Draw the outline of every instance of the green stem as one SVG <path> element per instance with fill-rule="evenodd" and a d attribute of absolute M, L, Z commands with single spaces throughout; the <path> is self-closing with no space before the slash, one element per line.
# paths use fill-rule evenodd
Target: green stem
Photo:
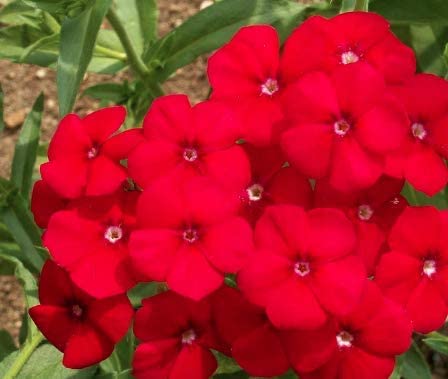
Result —
<path fill-rule="evenodd" d="M 356 0 L 354 10 L 363 11 L 368 11 L 369 0 Z"/>
<path fill-rule="evenodd" d="M 16 378 L 19 373 L 30 357 L 34 351 L 38 346 L 44 339 L 43 335 L 38 331 L 37 334 L 33 335 L 31 339 L 26 342 L 23 346 L 14 362 L 5 375 L 2 379 L 12 379 Z"/>
<path fill-rule="evenodd" d="M 122 61 L 126 61 L 127 56 L 123 53 L 107 48 L 100 45 L 96 45 L 95 48 L 95 52 L 96 52 L 110 58 L 114 58 Z"/>
<path fill-rule="evenodd" d="M 131 67 L 140 78 L 145 81 L 147 79 L 149 72 L 148 67 L 144 63 L 142 59 L 139 55 L 135 49 L 127 32 L 119 17 L 113 8 L 114 7 L 110 7 L 106 16 L 106 17 L 110 24 L 117 34 L 121 42 L 126 53 Z"/>

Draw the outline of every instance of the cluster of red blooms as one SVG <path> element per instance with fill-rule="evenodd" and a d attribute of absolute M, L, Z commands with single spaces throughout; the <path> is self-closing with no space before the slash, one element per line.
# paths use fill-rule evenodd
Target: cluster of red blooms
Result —
<path fill-rule="evenodd" d="M 330 18 L 311 17 L 292 33 L 281 49 L 275 28 L 265 25 L 244 27 L 209 59 L 208 75 L 213 91 L 210 99 L 192 107 L 185 95 L 173 95 L 156 99 L 147 113 L 142 127 L 115 134 L 126 118 L 123 107 L 104 108 L 82 119 L 70 114 L 62 120 L 49 148 L 49 162 L 41 167 L 42 180 L 34 186 L 32 208 L 37 223 L 45 230 L 43 241 L 52 256 L 43 269 L 40 284 L 40 304 L 29 311 L 45 337 L 64 353 L 64 365 L 75 368 L 91 365 L 107 357 L 132 324 L 139 343 L 133 361 L 134 377 L 153 379 L 209 378 L 218 366 L 212 349 L 232 357 L 250 376 L 279 376 L 292 367 L 303 379 L 387 379 L 393 369 L 396 356 L 410 348 L 412 332 L 427 333 L 442 326 L 448 314 L 448 214 L 431 207 L 411 207 L 400 194 L 405 181 L 428 195 L 434 195 L 448 183 L 448 170 L 443 159 L 448 158 L 448 82 L 432 75 L 417 74 L 414 53 L 393 35 L 386 20 L 375 14 L 354 12 Z M 165 281 L 169 290 L 146 299 L 135 315 L 126 294 L 138 282 Z M 235 279 L 237 286 L 227 285 Z"/>

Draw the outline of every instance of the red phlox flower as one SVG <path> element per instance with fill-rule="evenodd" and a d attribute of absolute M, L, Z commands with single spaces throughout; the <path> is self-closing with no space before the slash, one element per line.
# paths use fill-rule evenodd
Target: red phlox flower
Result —
<path fill-rule="evenodd" d="M 448 158 L 448 82 L 440 77 L 428 74 L 419 74 L 402 86 L 394 88 L 397 96 L 406 108 L 410 121 L 408 125 L 407 139 L 398 153 L 388 157 L 386 172 L 398 177 L 403 177 L 418 190 L 432 196 L 441 190 L 448 183 L 448 170 L 444 160 Z"/>
<path fill-rule="evenodd" d="M 198 177 L 181 183 L 177 180 L 169 178 L 146 188 L 140 199 L 137 211 L 139 230 L 133 232 L 130 241 L 130 253 L 134 267 L 143 280 L 166 281 L 172 290 L 184 296 L 197 300 L 201 299 L 220 287 L 224 278 L 224 273 L 236 273 L 245 263 L 252 250 L 252 229 L 246 220 L 236 215 L 239 203 L 235 197 L 222 190 L 206 178 Z"/>
<path fill-rule="evenodd" d="M 377 14 L 364 12 L 347 12 L 328 19 L 318 16 L 311 17 L 303 23 L 290 35 L 285 44 L 281 60 L 281 74 L 283 79 L 289 82 L 295 80 L 305 73 L 314 70 L 324 70 L 329 72 L 341 65 L 355 64 L 359 62 L 366 62 L 382 73 L 388 83 L 399 83 L 409 79 L 416 71 L 416 59 L 413 50 L 402 43 L 390 30 L 390 26 L 386 19 Z"/>
<path fill-rule="evenodd" d="M 272 325 L 266 316 L 263 309 L 248 302 L 240 291 L 224 285 L 211 296 L 211 300 L 216 328 L 221 338 L 231 346 L 232 356 L 243 369 L 252 376 L 271 377 L 281 375 L 289 369 L 290 365 L 280 340 L 278 331 Z"/>
<path fill-rule="evenodd" d="M 407 207 L 398 219 L 392 229 L 389 238 L 390 251 L 382 256 L 377 268 L 375 280 L 386 295 L 404 306 L 412 319 L 414 330 L 420 333 L 429 333 L 439 328 L 443 325 L 448 314 L 448 244 L 446 240 L 448 229 L 448 217 L 446 212 L 442 212 L 433 207 Z"/>
<path fill-rule="evenodd" d="M 403 180 L 382 176 L 373 186 L 365 190 L 357 191 L 350 193 L 342 193 L 332 188 L 326 180 L 321 180 L 316 182 L 314 194 L 316 207 L 335 207 L 343 210 L 355 226 L 358 238 L 358 244 L 357 251 L 363 259 L 369 276 L 373 275 L 377 263 L 381 253 L 385 248 L 384 243 L 390 228 L 398 217 L 408 204 L 406 200 L 400 193 L 404 184 Z"/>
<path fill-rule="evenodd" d="M 170 95 L 155 100 L 145 118 L 143 128 L 146 141 L 138 146 L 129 158 L 129 169 L 131 176 L 141 187 L 145 188 L 157 179 L 169 175 L 188 178 L 199 175 L 208 176 L 224 187 L 236 190 L 241 190 L 250 178 L 249 162 L 242 148 L 236 144 L 241 126 L 239 120 L 228 107 L 216 102 L 208 101 L 191 107 L 187 97 L 183 95 Z"/>
<path fill-rule="evenodd" d="M 267 145 L 276 139 L 276 124 L 284 118 L 279 101 L 279 97 L 282 87 L 278 73 L 279 63 L 279 39 L 275 28 L 269 25 L 255 25 L 241 28 L 231 40 L 211 56 L 208 62 L 208 75 L 212 90 L 212 99 L 222 101 L 232 106 L 241 116 L 244 123 L 244 128 L 241 136 L 249 142 L 258 145 Z"/>
<path fill-rule="evenodd" d="M 275 145 L 267 147 L 258 147 L 248 144 L 244 144 L 243 146 L 250 160 L 252 172 L 251 181 L 242 193 L 240 197 L 242 204 L 241 213 L 253 226 L 262 214 L 266 206 L 276 204 L 294 204 L 306 208 L 310 208 L 312 201 L 312 189 L 309 181 L 292 167 L 285 167 L 286 160 L 279 146 Z"/>
<path fill-rule="evenodd" d="M 306 212 L 300 207 L 288 205 L 278 205 L 267 208 L 255 228 L 255 241 L 258 252 L 252 256 L 249 262 L 238 274 L 238 284 L 249 300 L 265 308 L 269 319 L 277 328 L 313 329 L 321 327 L 328 319 L 328 312 L 334 314 L 344 314 L 350 312 L 359 302 L 366 280 L 366 274 L 361 259 L 355 255 L 356 237 L 352 224 L 341 211 L 334 209 L 316 209 Z"/>
<path fill-rule="evenodd" d="M 399 149 L 406 136 L 409 121 L 402 106 L 390 95 L 380 74 L 367 64 L 360 63 L 356 65 L 340 66 L 329 76 L 321 72 L 315 72 L 307 74 L 285 90 L 284 101 L 288 116 L 294 121 L 293 127 L 282 134 L 281 143 L 289 162 L 305 175 L 316 179 L 328 177 L 331 185 L 341 191 L 348 192 L 369 187 L 375 183 L 384 171 L 384 159 L 387 154 Z"/>
<path fill-rule="evenodd" d="M 120 163 L 141 140 L 141 130 L 134 129 L 109 137 L 119 129 L 124 121 L 126 114 L 125 107 L 117 106 L 98 110 L 81 119 L 76 114 L 70 114 L 63 118 L 50 144 L 48 152 L 49 162 L 41 166 L 41 175 L 44 180 L 60 197 L 70 199 L 78 198 L 82 196 L 95 196 L 111 194 L 120 187 L 127 177 L 126 169 Z"/>
<path fill-rule="evenodd" d="M 68 271 L 73 281 L 82 289 L 91 295 L 98 298 L 124 293 L 136 284 L 128 254 L 128 242 L 129 236 L 136 223 L 136 204 L 139 193 L 135 191 L 128 192 L 122 189 L 113 195 L 96 198 L 84 198 L 72 203 L 68 209 L 55 213 L 51 218 L 47 229 L 43 237 L 44 245 L 48 248 L 53 259 Z"/>
<path fill-rule="evenodd" d="M 195 302 L 170 291 L 143 300 L 141 308 L 137 311 L 134 326 L 134 333 L 141 343 L 136 350 L 133 361 L 133 375 L 138 379 L 209 379 L 218 366 L 216 360 L 210 349 L 220 350 L 225 349 L 215 332 L 212 322 L 212 315 L 210 303 L 206 300 Z"/>
<path fill-rule="evenodd" d="M 64 353 L 63 364 L 70 368 L 82 368 L 93 365 L 107 358 L 112 352 L 116 343 L 122 339 L 128 330 L 133 316 L 133 309 L 126 295 L 118 295 L 99 300 L 95 299 L 77 287 L 70 279 L 68 274 L 53 261 L 48 260 L 43 267 L 39 284 L 39 296 L 40 304 L 31 308 L 29 314 L 47 340 Z"/>
<path fill-rule="evenodd" d="M 402 308 L 395 303 L 383 297 L 380 291 L 374 283 L 369 281 L 361 301 L 354 311 L 345 317 L 336 319 L 331 333 L 329 328 L 325 331 L 310 332 L 306 335 L 287 335 L 288 339 L 298 347 L 303 361 L 307 360 L 307 352 L 311 351 L 310 360 L 319 346 L 323 349 L 328 349 L 328 345 L 332 347 L 332 354 L 320 368 L 311 372 L 305 370 L 301 367 L 297 367 L 300 377 L 304 379 L 347 379 L 351 378 L 374 379 L 388 379 L 394 369 L 396 356 L 405 352 L 411 345 L 412 329 L 409 319 Z"/>

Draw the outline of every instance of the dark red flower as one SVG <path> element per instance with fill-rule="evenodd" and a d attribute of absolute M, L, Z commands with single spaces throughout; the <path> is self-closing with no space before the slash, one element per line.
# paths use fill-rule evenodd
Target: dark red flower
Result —
<path fill-rule="evenodd" d="M 274 27 L 267 25 L 256 25 L 241 28 L 231 40 L 230 42 L 222 47 L 210 57 L 207 71 L 212 90 L 212 99 L 226 102 L 241 115 L 244 125 L 242 137 L 249 142 L 258 145 L 266 145 L 272 142 L 275 137 L 275 124 L 282 120 L 283 114 L 278 100 L 282 85 L 280 84 L 278 72 L 279 62 L 279 38 Z"/>
<path fill-rule="evenodd" d="M 398 219 L 391 231 L 389 238 L 390 252 L 383 255 L 377 267 L 375 280 L 387 296 L 403 305 L 412 319 L 414 330 L 421 333 L 428 333 L 437 329 L 443 325 L 448 314 L 448 245 L 446 238 L 448 231 L 448 217 L 446 212 L 442 212 L 433 207 L 408 207 Z"/>
<path fill-rule="evenodd" d="M 186 378 L 197 379 L 209 379 L 218 366 L 216 360 L 210 349 L 221 350 L 222 345 L 213 328 L 211 307 L 208 301 L 195 302 L 169 291 L 154 296 L 143 301 L 142 306 L 137 312 L 134 325 L 134 333 L 141 343 L 136 350 L 133 361 L 133 375 L 138 379 L 182 379 Z"/>
<path fill-rule="evenodd" d="M 314 194 L 316 207 L 335 207 L 344 211 L 354 224 L 357 232 L 358 240 L 358 244 L 357 251 L 363 259 L 369 276 L 373 274 L 380 255 L 384 248 L 384 243 L 387 235 L 391 227 L 397 218 L 408 204 L 405 198 L 399 194 L 404 186 L 404 181 L 399 179 L 383 176 L 371 187 L 365 190 L 357 191 L 349 193 L 343 193 L 332 188 L 326 180 L 321 180 L 316 182 Z"/>
<path fill-rule="evenodd" d="M 129 169 L 131 176 L 140 186 L 144 188 L 159 178 L 169 175 L 188 178 L 194 177 L 199 175 L 208 176 L 224 187 L 239 190 L 243 188 L 250 178 L 249 162 L 242 148 L 236 144 L 241 126 L 238 119 L 228 107 L 216 102 L 208 101 L 191 107 L 187 97 L 183 95 L 170 95 L 155 100 L 145 118 L 143 128 L 146 141 L 138 146 L 129 159 Z"/>
<path fill-rule="evenodd" d="M 448 82 L 436 76 L 428 74 L 421 74 L 414 77 L 403 86 L 397 87 L 395 92 L 406 108 L 409 118 L 407 138 L 400 152 L 389 157 L 387 168 L 387 172 L 398 177 L 403 177 L 418 190 L 432 196 L 441 190 L 448 183 L 448 170 L 444 160 L 448 158 Z"/>
<path fill-rule="evenodd" d="M 416 59 L 413 51 L 394 36 L 386 19 L 377 14 L 364 12 L 350 12 L 341 14 L 329 19 L 318 16 L 311 17 L 299 26 L 286 41 L 281 60 L 281 77 L 289 82 L 297 79 L 305 73 L 314 70 L 324 70 L 330 72 L 338 66 L 366 62 L 382 73 L 388 83 L 396 83 L 409 79 L 416 71 Z"/>
<path fill-rule="evenodd" d="M 98 198 L 84 198 L 72 203 L 70 208 L 56 213 L 51 217 L 48 227 L 43 237 L 44 245 L 48 248 L 53 259 L 68 271 L 74 283 L 94 297 L 105 297 L 125 292 L 135 285 L 136 281 L 133 275 L 129 260 L 127 247 L 129 236 L 136 224 L 135 207 L 139 193 L 121 190 L 115 194 Z"/>
<path fill-rule="evenodd" d="M 65 271 L 52 261 L 48 260 L 42 270 L 39 286 L 39 295 L 40 305 L 32 307 L 29 311 L 30 316 L 47 339 L 57 348 L 64 353 L 63 364 L 70 368 L 81 368 L 93 365 L 107 358 L 112 352 L 116 343 L 122 339 L 128 330 L 133 316 L 133 309 L 126 295 L 119 295 L 98 300 L 92 297 L 74 285 Z"/>
<path fill-rule="evenodd" d="M 293 363 L 299 361 L 294 365 L 302 379 L 345 379 L 351 378 L 374 379 L 388 379 L 395 366 L 395 356 L 402 354 L 409 348 L 411 343 L 412 329 L 408 318 L 403 309 L 393 302 L 383 297 L 380 291 L 373 282 L 369 282 L 361 301 L 354 311 L 347 316 L 335 320 L 332 332 L 330 328 L 306 334 L 284 333 L 286 346 L 294 345 L 297 349 L 291 357 Z M 326 351 L 327 358 L 324 364 L 318 369 L 311 372 L 308 369 L 311 362 L 321 351 Z M 321 355 L 318 359 L 323 360 Z"/>
<path fill-rule="evenodd" d="M 127 178 L 126 170 L 120 163 L 141 140 L 141 132 L 137 129 L 130 130 L 111 137 L 109 137 L 121 127 L 126 115 L 125 107 L 116 106 L 95 111 L 81 120 L 76 114 L 69 114 L 62 120 L 50 144 L 48 154 L 49 162 L 41 166 L 42 177 L 45 181 L 60 197 L 70 199 L 78 198 L 84 195 L 89 196 L 96 196 L 110 194 L 117 190 Z"/>
<path fill-rule="evenodd" d="M 293 168 L 285 165 L 286 160 L 278 144 L 267 147 L 258 147 L 248 144 L 244 144 L 243 146 L 250 160 L 252 172 L 252 179 L 240 196 L 242 204 L 241 213 L 253 226 L 262 214 L 266 206 L 276 204 L 294 204 L 307 208 L 311 206 L 312 200 L 312 191 L 310 182 Z"/>
<path fill-rule="evenodd" d="M 356 65 L 341 66 L 334 70 L 330 76 L 320 72 L 315 72 L 305 75 L 294 84 L 285 89 L 284 101 L 288 116 L 294 121 L 292 128 L 283 133 L 281 143 L 289 162 L 307 176 L 318 179 L 328 177 L 331 185 L 336 189 L 347 192 L 369 187 L 377 181 L 383 172 L 385 155 L 399 149 L 406 137 L 408 120 L 404 111 L 398 102 L 388 94 L 383 78 L 369 65 L 360 63 Z"/>
<path fill-rule="evenodd" d="M 270 377 L 280 375 L 287 371 L 290 365 L 280 339 L 278 331 L 271 325 L 262 308 L 250 304 L 239 291 L 230 287 L 224 286 L 211 296 L 211 300 L 216 328 L 221 338 L 231 346 L 232 356 L 245 371 L 252 376 Z"/>
<path fill-rule="evenodd" d="M 172 290 L 184 296 L 197 300 L 201 299 L 220 287 L 224 279 L 224 273 L 234 273 L 241 269 L 252 249 L 252 229 L 246 220 L 236 215 L 238 203 L 234 197 L 223 191 L 205 178 L 200 177 L 183 182 L 169 178 L 145 189 L 138 204 L 137 214 L 140 230 L 132 232 L 130 243 L 130 254 L 135 269 L 144 280 L 166 281 Z"/>
<path fill-rule="evenodd" d="M 321 327 L 328 319 L 328 312 L 334 314 L 345 314 L 351 311 L 359 302 L 366 280 L 366 275 L 361 259 L 355 255 L 356 237 L 352 224 L 341 211 L 334 209 L 315 209 L 306 213 L 302 208 L 289 205 L 270 206 L 257 223 L 255 231 L 255 241 L 258 252 L 252 256 L 249 263 L 239 273 L 238 282 L 244 294 L 254 303 L 264 307 L 269 318 L 276 327 L 283 328 L 311 329 Z"/>
<path fill-rule="evenodd" d="M 69 200 L 62 198 L 43 180 L 39 180 L 34 185 L 31 200 L 31 208 L 36 224 L 43 229 L 47 228 L 49 220 L 54 213 L 67 207 Z"/>

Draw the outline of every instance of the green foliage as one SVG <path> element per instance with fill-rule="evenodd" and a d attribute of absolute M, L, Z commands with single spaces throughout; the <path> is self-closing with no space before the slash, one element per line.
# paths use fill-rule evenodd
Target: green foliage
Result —
<path fill-rule="evenodd" d="M 4 117 L 3 115 L 4 113 L 4 94 L 0 84 L 0 137 L 5 127 Z"/>
<path fill-rule="evenodd" d="M 16 347 L 13 340 L 11 336 L 8 332 L 4 330 L 0 330 L 0 361 L 1 361 L 7 356 L 16 350 Z"/>
<path fill-rule="evenodd" d="M 431 379 L 432 377 L 430 369 L 426 360 L 418 346 L 418 345 L 414 342 L 409 350 L 404 354 L 398 357 L 396 366 L 393 374 L 390 379 L 398 379 L 402 378 L 407 379 Z"/>
<path fill-rule="evenodd" d="M 433 332 L 428 335 L 423 341 L 431 348 L 435 351 L 448 356 L 448 336 L 446 336 L 442 334 L 437 332 Z"/>

